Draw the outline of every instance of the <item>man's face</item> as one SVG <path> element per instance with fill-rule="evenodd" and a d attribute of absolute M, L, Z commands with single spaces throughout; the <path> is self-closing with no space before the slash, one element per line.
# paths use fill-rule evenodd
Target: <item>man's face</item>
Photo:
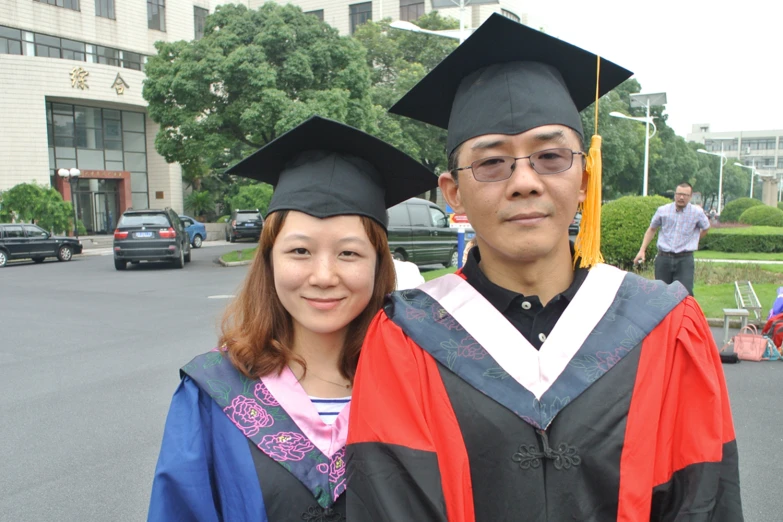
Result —
<path fill-rule="evenodd" d="M 692 188 L 685 186 L 677 186 L 675 193 L 675 201 L 677 208 L 681 209 L 686 207 L 690 200 L 692 195 Z"/>
<path fill-rule="evenodd" d="M 545 257 L 557 247 L 562 247 L 568 243 L 568 228 L 577 210 L 578 204 L 585 199 L 587 181 L 582 154 L 574 154 L 571 166 L 562 172 L 551 174 L 541 174 L 535 171 L 528 159 L 517 160 L 508 179 L 497 181 L 479 181 L 471 168 L 459 171 L 458 185 L 450 174 L 442 174 L 439 180 L 440 187 L 446 199 L 456 212 L 465 212 L 477 234 L 482 252 L 490 251 L 490 255 L 513 261 L 528 262 Z M 515 135 L 484 135 L 468 140 L 461 145 L 458 160 L 458 167 L 468 166 L 479 160 L 495 156 L 522 157 L 551 149 L 566 149 L 577 152 L 582 150 L 580 137 L 570 128 L 559 125 L 546 125 Z M 545 170 L 548 155 L 536 162 L 539 171 Z"/>

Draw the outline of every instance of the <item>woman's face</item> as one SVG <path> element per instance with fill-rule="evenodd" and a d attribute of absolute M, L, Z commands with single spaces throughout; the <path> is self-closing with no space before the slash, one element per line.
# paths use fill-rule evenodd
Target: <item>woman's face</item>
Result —
<path fill-rule="evenodd" d="M 273 246 L 271 255 L 276 292 L 282 304 L 292 318 L 295 332 L 302 329 L 317 334 L 342 333 L 347 327 L 367 306 L 373 293 L 376 265 L 376 252 L 367 235 L 360 217 L 356 216 L 339 216 L 321 219 L 296 211 L 289 211 L 284 224 Z"/>

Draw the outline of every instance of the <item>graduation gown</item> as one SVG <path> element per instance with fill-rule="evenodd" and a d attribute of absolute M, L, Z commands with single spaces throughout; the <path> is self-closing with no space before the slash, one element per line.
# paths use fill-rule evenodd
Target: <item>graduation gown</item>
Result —
<path fill-rule="evenodd" d="M 345 446 L 350 405 L 345 406 L 333 425 L 326 425 L 288 367 L 280 375 L 251 380 L 240 374 L 221 352 L 214 351 L 197 357 L 181 370 L 182 380 L 174 395 L 167 419 L 152 491 L 148 520 L 158 522 L 186 521 L 269 522 L 345 522 Z"/>
<path fill-rule="evenodd" d="M 679 283 L 667 286 L 603 264 L 592 269 L 539 352 L 488 302 L 459 275 L 444 276 L 416 289 L 393 294 L 370 328 L 361 354 L 354 391 L 348 446 L 349 467 L 348 520 L 371 521 L 528 522 L 683 521 L 742 522 L 737 451 L 726 386 L 717 349 L 700 308 Z"/>

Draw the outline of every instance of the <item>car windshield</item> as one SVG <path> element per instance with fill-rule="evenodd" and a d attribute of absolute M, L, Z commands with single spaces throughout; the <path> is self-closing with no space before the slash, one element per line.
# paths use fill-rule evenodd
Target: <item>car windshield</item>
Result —
<path fill-rule="evenodd" d="M 166 227 L 170 226 L 168 219 L 164 214 L 156 213 L 151 213 L 147 214 L 143 213 L 136 213 L 132 214 L 123 215 L 117 227 L 153 226 L 161 226 Z"/>
<path fill-rule="evenodd" d="M 260 221 L 261 219 L 260 213 L 238 213 L 236 216 L 236 220 L 238 223 L 250 221 Z"/>

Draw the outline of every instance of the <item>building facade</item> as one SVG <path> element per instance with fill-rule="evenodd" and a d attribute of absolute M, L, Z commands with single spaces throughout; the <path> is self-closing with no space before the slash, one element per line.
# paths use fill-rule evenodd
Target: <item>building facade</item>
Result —
<path fill-rule="evenodd" d="M 214 0 L 3 0 L 0 18 L 0 192 L 18 184 L 30 182 L 56 187 L 67 201 L 71 199 L 71 185 L 56 173 L 61 169 L 79 168 L 81 174 L 72 194 L 78 214 L 89 233 L 111 233 L 125 208 L 171 207 L 180 213 L 183 209 L 183 192 L 180 165 L 167 163 L 155 150 L 154 142 L 158 127 L 147 115 L 142 90 L 146 58 L 155 53 L 155 41 L 191 40 L 203 35 L 205 17 L 224 1 Z M 411 21 L 432 10 L 431 0 L 296 0 L 292 2 L 348 35 L 364 22 L 387 17 Z M 465 27 L 476 27 L 494 11 L 525 22 L 513 0 L 503 0 L 498 4 L 469 7 L 464 10 Z M 260 0 L 238 0 L 254 10 L 264 2 Z M 442 10 L 445 15 L 459 17 L 459 8 Z"/>
<path fill-rule="evenodd" d="M 709 124 L 694 124 L 691 133 L 687 135 L 687 140 L 702 143 L 708 152 L 721 152 L 732 162 L 738 162 L 750 167 L 755 167 L 759 177 L 763 181 L 761 199 L 766 204 L 774 206 L 783 196 L 783 130 L 761 131 L 711 132 Z"/>

